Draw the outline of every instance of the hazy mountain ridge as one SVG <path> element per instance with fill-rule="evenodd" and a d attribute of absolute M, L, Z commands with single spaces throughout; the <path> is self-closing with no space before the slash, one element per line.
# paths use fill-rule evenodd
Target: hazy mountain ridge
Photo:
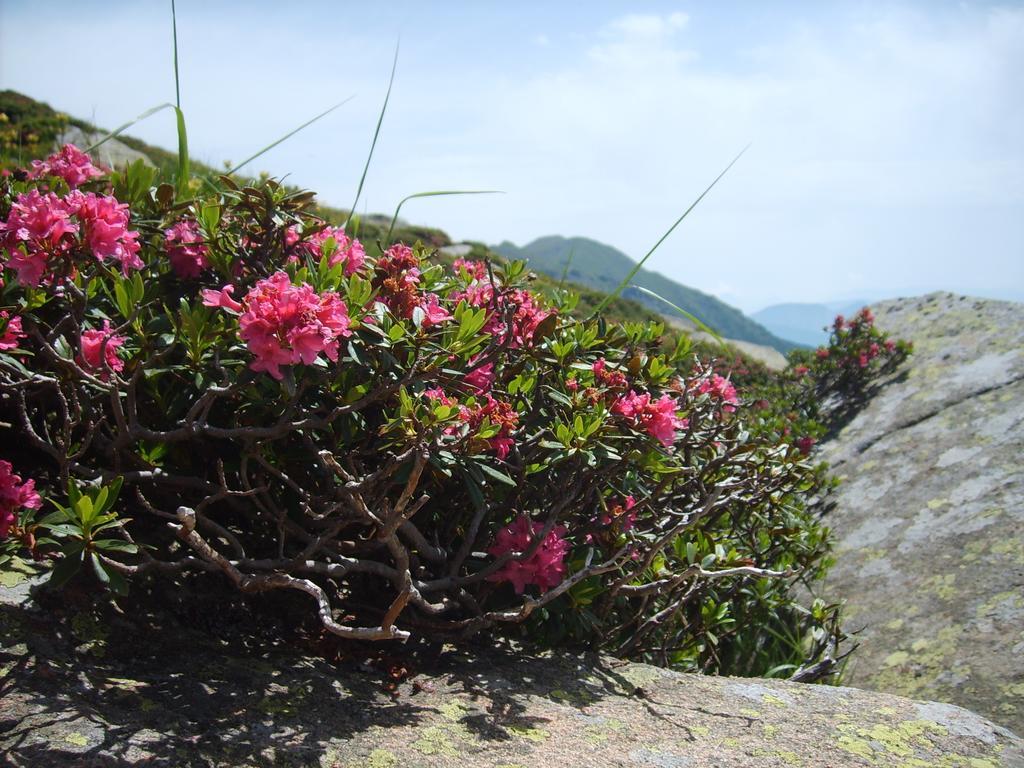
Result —
<path fill-rule="evenodd" d="M 859 300 L 823 303 L 783 303 L 769 306 L 749 315 L 774 334 L 801 344 L 816 346 L 827 342 L 829 335 L 828 329 L 837 314 L 851 315 L 870 302 Z"/>
<path fill-rule="evenodd" d="M 607 292 L 612 292 L 636 264 L 627 255 L 611 246 L 583 237 L 545 236 L 521 247 L 507 241 L 492 248 L 507 258 L 526 259 L 533 269 L 557 278 L 562 277 L 568 263 L 567 280 Z M 723 336 L 770 347 L 784 353 L 799 345 L 774 334 L 735 308 L 710 295 L 676 282 L 656 272 L 641 269 L 622 295 L 661 313 L 672 313 L 670 307 L 632 286 L 640 286 L 652 291 L 693 314 Z"/>

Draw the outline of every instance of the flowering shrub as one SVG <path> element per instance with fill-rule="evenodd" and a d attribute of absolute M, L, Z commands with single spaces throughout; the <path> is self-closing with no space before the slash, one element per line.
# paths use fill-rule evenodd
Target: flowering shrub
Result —
<path fill-rule="evenodd" d="M 574 319 L 570 294 L 551 302 L 531 292 L 523 263 L 464 261 L 445 268 L 420 245 L 360 243 L 355 233 L 328 226 L 311 212 L 311 196 L 267 180 L 243 187 L 224 176 L 201 198 L 183 199 L 142 165 L 99 177 L 68 148 L 33 171 L 0 181 L 0 307 L 0 418 L 8 432 L 1 474 L 5 546 L 53 564 L 56 584 L 88 565 L 92 578 L 119 594 L 141 579 L 220 573 L 241 593 L 293 590 L 311 597 L 324 630 L 346 639 L 379 640 L 463 635 L 518 626 L 532 642 L 580 644 L 683 668 L 754 673 L 785 671 L 830 652 L 839 633 L 834 606 L 801 607 L 792 594 L 797 581 L 812 583 L 827 567 L 828 533 L 802 502 L 822 481 L 799 447 L 748 427 L 760 413 L 731 379 L 694 360 L 685 338 L 664 352 L 659 325 Z M 58 511 L 37 520 L 36 481 Z M 780 651 L 777 638 L 787 633 L 798 640 Z"/>

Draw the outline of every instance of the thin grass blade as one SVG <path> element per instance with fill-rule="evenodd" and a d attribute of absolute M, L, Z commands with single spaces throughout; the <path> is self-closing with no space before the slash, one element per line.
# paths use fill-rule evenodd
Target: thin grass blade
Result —
<path fill-rule="evenodd" d="M 713 329 L 693 314 L 654 292 L 642 286 L 632 286 L 636 289 L 662 302 L 690 321 L 700 330 L 711 335 L 723 346 L 727 345 L 723 338 Z"/>
<path fill-rule="evenodd" d="M 607 296 L 594 310 L 591 317 L 596 316 L 607 306 L 609 302 L 618 297 L 629 284 L 650 257 L 689 214 L 717 184 L 750 147 L 748 143 L 715 179 L 683 213 L 634 267 L 613 292 Z"/>
<path fill-rule="evenodd" d="M 175 107 L 178 144 L 178 160 L 176 186 L 179 196 L 184 196 L 190 180 L 190 165 L 187 134 L 184 114 L 180 108 Z"/>
<path fill-rule="evenodd" d="M 175 0 L 171 0 L 172 18 L 173 57 L 176 103 L 175 101 L 176 125 L 178 144 L 178 159 L 176 183 L 176 187 L 179 197 L 184 197 L 190 181 L 190 167 L 186 124 L 184 115 L 181 109 L 179 63 Z"/>
<path fill-rule="evenodd" d="M 398 218 L 400 210 L 405 203 L 413 199 L 439 196 L 462 195 L 497 194 L 505 194 L 501 191 L 495 190 L 473 190 L 471 191 L 432 191 L 416 193 L 403 198 L 397 206 L 390 224 L 384 243 L 390 244 L 392 234 Z"/>
<path fill-rule="evenodd" d="M 314 123 L 342 106 L 352 100 L 355 96 L 350 96 L 327 109 L 279 138 L 270 144 L 264 147 L 254 154 L 229 169 L 225 174 L 229 175 L 238 171 L 246 165 Z"/>
<path fill-rule="evenodd" d="M 562 272 L 559 284 L 559 288 L 562 288 L 566 282 L 569 271 L 575 252 L 575 247 L 571 247 L 569 251 L 565 265 Z"/>
<path fill-rule="evenodd" d="M 399 52 L 399 43 L 396 43 L 391 73 L 385 99 L 380 113 L 378 119 L 372 142 L 357 190 L 354 202 L 350 208 L 349 219 L 356 213 L 358 203 L 365 181 L 387 108 L 395 77 Z M 344 224 L 347 228 L 348 221 Z"/>
<path fill-rule="evenodd" d="M 84 150 L 86 153 L 90 153 L 111 139 L 119 135 L 132 126 L 164 109 L 176 109 L 175 105 L 170 103 L 163 103 L 142 113 L 134 119 L 125 123 L 113 131 L 107 134 L 100 140 L 96 142 Z"/>

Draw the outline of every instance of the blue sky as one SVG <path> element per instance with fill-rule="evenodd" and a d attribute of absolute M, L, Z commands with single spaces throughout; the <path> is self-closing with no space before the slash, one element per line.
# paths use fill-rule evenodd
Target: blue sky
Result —
<path fill-rule="evenodd" d="M 1024 3 L 590 2 L 397 2 L 382 8 L 347 2 L 235 2 L 179 0 L 178 9 L 183 98 L 193 155 L 214 163 L 241 159 L 335 102 L 354 94 L 352 102 L 257 161 L 256 167 L 316 190 L 325 202 L 346 207 L 353 195 L 386 86 L 395 42 L 402 39 L 398 76 L 364 197 L 368 210 L 388 212 L 407 194 L 430 189 L 501 189 L 505 195 L 413 201 L 402 214 L 410 220 L 442 227 L 455 238 L 523 243 L 544 234 L 589 235 L 639 258 L 744 144 L 752 148 L 648 263 L 655 269 L 750 311 L 775 302 L 875 298 L 943 290 L 1024 301 Z M 0 2 L 0 87 L 22 91 L 69 113 L 112 127 L 173 96 L 169 2 Z M 132 129 L 140 138 L 174 147 L 173 121 L 165 112 Z"/>

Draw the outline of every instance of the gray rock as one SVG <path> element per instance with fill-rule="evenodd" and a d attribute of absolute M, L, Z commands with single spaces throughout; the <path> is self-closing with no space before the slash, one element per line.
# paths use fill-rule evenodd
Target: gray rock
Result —
<path fill-rule="evenodd" d="M 845 480 L 829 522 L 836 536 L 837 562 L 830 576 L 830 593 L 847 601 L 851 628 L 863 628 L 845 680 L 853 685 L 962 705 L 1018 731 L 1024 726 L 1024 463 L 1024 305 L 941 294 L 882 303 L 875 307 L 878 325 L 898 337 L 914 341 L 915 353 L 906 366 L 835 439 L 824 445 L 822 455 Z"/>
<path fill-rule="evenodd" d="M 0 588 L 9 598 L 0 608 L 0 764 L 22 768 L 53 765 L 101 768 L 132 765 L 225 767 L 284 766 L 386 768 L 517 766 L 715 768 L 810 766 L 944 766 L 948 768 L 1012 768 L 1024 765 L 1024 742 L 1007 730 L 958 707 L 845 688 L 688 675 L 602 657 L 502 652 L 490 646 L 468 650 L 445 647 L 432 662 L 407 662 L 413 674 L 393 687 L 385 670 L 367 664 L 338 663 L 252 640 L 232 646 L 161 617 L 159 626 L 134 626 L 109 609 L 100 617 L 71 608 L 28 611 L 26 599 L 13 597 L 14 578 Z"/>

